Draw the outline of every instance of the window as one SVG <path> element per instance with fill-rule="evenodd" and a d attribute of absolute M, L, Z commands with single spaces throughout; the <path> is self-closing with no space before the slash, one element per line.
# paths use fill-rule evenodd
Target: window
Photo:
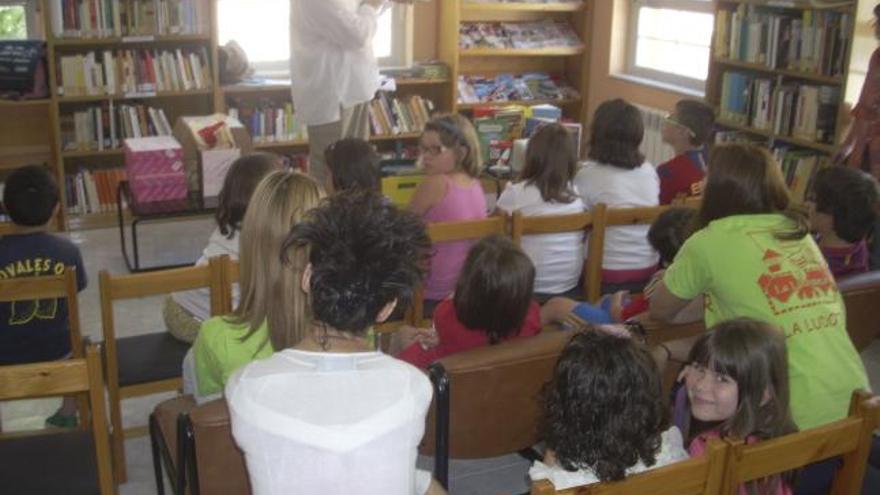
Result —
<path fill-rule="evenodd" d="M 632 0 L 632 9 L 629 14 L 629 34 L 627 60 L 627 72 L 636 76 L 703 92 L 708 72 L 711 39 L 714 25 L 713 3 L 709 0 Z"/>
<path fill-rule="evenodd" d="M 0 39 L 9 40 L 35 38 L 39 37 L 39 33 L 36 32 L 35 25 L 35 4 L 36 0 L 0 0 Z"/>
<path fill-rule="evenodd" d="M 219 0 L 218 15 L 219 41 L 222 45 L 233 39 L 240 44 L 258 75 L 266 77 L 283 78 L 289 77 L 289 0 Z M 389 9 L 380 17 L 373 47 L 380 66 L 409 65 L 410 59 L 407 40 L 409 36 L 411 10 L 405 6 L 395 4 L 393 8 Z M 270 37 L 265 34 L 272 33 Z"/>

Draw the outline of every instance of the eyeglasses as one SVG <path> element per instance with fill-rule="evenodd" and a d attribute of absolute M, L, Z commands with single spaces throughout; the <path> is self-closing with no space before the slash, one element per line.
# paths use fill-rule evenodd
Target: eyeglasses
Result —
<path fill-rule="evenodd" d="M 425 155 L 436 156 L 440 154 L 447 149 L 444 145 L 427 146 L 419 144 L 418 150 L 421 155 Z"/>
<path fill-rule="evenodd" d="M 670 124 L 686 130 L 690 137 L 695 138 L 696 136 L 693 130 L 690 129 L 690 128 L 678 121 L 674 114 L 667 114 L 664 119 L 664 121 Z"/>

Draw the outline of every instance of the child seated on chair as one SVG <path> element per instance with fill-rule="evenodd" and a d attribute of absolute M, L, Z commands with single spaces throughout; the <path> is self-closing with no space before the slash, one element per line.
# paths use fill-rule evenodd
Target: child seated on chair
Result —
<path fill-rule="evenodd" d="M 657 171 L 660 181 L 660 204 L 669 204 L 678 197 L 697 196 L 706 173 L 706 165 L 708 161 L 708 146 L 712 137 L 715 116 L 713 108 L 703 101 L 688 99 L 677 101 L 674 112 L 666 118 L 661 129 L 662 141 L 673 148 L 676 156 L 670 160 L 658 166 Z"/>
<path fill-rule="evenodd" d="M 394 347 L 403 349 L 396 357 L 424 369 L 433 362 L 445 356 L 477 347 L 495 344 L 514 338 L 535 336 L 541 331 L 540 308 L 533 298 L 533 288 L 535 269 L 529 257 L 508 239 L 498 234 L 484 238 L 472 247 L 462 269 L 453 295 L 440 303 L 434 311 L 432 329 L 404 327 L 394 333 Z"/>
<path fill-rule="evenodd" d="M 87 276 L 79 248 L 67 238 L 47 232 L 48 226 L 60 209 L 58 186 L 46 168 L 39 165 L 29 165 L 15 170 L 8 177 L 4 191 L 3 202 L 5 210 L 19 230 L 14 234 L 0 237 L 0 279 L 6 279 L 64 274 L 66 267 L 76 267 L 77 289 L 81 292 L 87 286 Z M 71 338 L 68 323 L 68 304 L 65 298 L 0 303 L 0 365 L 17 364 L 65 359 L 71 355 Z M 61 408 L 45 421 L 49 426 L 72 427 L 76 425 L 76 403 L 73 397 L 65 397 Z"/>
<path fill-rule="evenodd" d="M 543 436 L 547 448 L 543 462 L 535 462 L 529 472 L 531 479 L 549 479 L 557 490 L 600 482 L 620 480 L 629 475 L 688 458 L 679 429 L 668 425 L 669 412 L 663 396 L 661 378 L 652 357 L 645 347 L 629 338 L 591 329 L 584 332 L 575 333 L 558 360 L 552 380 L 543 391 Z"/>
<path fill-rule="evenodd" d="M 816 232 L 818 245 L 835 278 L 869 271 L 869 253 L 866 240 L 876 223 L 878 212 L 878 183 L 872 176 L 853 168 L 838 166 L 831 166 L 818 171 L 815 178 L 815 209 L 811 219 L 812 229 Z M 880 233 L 874 232 L 875 238 Z"/>
<path fill-rule="evenodd" d="M 584 323 L 602 324 L 625 321 L 648 310 L 648 301 L 656 281 L 662 278 L 663 270 L 658 270 L 646 286 L 643 294 L 630 298 L 626 291 L 619 291 L 611 295 L 607 295 L 596 305 L 561 297 L 552 298 L 541 308 L 541 317 L 542 325 L 557 323 L 565 325 L 580 326 Z M 661 267 L 669 265 L 691 232 L 691 224 L 696 215 L 696 211 L 689 208 L 670 208 L 657 217 L 648 231 L 648 242 L 659 253 Z M 701 314 L 702 304 L 696 311 Z"/>
<path fill-rule="evenodd" d="M 211 257 L 227 255 L 234 261 L 239 260 L 239 239 L 243 221 L 252 195 L 257 186 L 266 175 L 281 168 L 280 157 L 274 154 L 258 152 L 240 157 L 231 164 L 218 197 L 218 204 L 215 216 L 216 225 L 200 258 L 196 262 L 197 266 L 206 265 Z M 169 332 L 179 340 L 190 343 L 194 341 L 202 323 L 210 317 L 210 292 L 206 288 L 172 293 L 165 301 L 163 308 L 163 318 Z M 236 283 L 233 287 L 233 307 L 237 306 L 239 298 L 239 287 Z"/>

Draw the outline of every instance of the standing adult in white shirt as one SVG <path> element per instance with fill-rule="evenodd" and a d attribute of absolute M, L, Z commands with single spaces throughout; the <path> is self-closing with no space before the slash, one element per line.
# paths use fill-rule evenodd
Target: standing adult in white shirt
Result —
<path fill-rule="evenodd" d="M 307 126 L 310 146 L 309 162 L 310 174 L 323 185 L 328 185 L 328 173 L 324 156 L 327 146 L 344 137 L 369 138 L 369 103 L 379 86 L 378 64 L 372 49 L 372 41 L 377 29 L 378 16 L 390 5 L 390 0 L 291 0 L 290 23 L 292 97 L 297 117 Z M 410 0 L 392 0 L 401 3 L 410 3 Z"/>

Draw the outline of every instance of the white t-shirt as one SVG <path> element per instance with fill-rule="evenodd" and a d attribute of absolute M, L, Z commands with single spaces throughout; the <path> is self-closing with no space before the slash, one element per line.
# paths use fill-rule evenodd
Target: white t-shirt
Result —
<path fill-rule="evenodd" d="M 310 352 L 286 349 L 265 360 L 255 361 L 236 371 L 228 381 L 225 391 L 230 411 L 233 436 L 244 453 L 254 495 L 311 494 L 419 495 L 425 493 L 431 481 L 431 473 L 416 469 L 417 448 L 423 436 L 427 411 L 432 398 L 432 388 L 426 375 L 415 367 L 378 352 L 369 352 L 345 354 Z"/>
<path fill-rule="evenodd" d="M 659 179 L 655 169 L 650 163 L 646 162 L 637 168 L 630 170 L 586 160 L 581 166 L 574 179 L 575 185 L 579 191 L 588 210 L 602 202 L 610 208 L 652 207 L 659 205 Z M 647 241 L 648 225 L 609 227 L 606 232 L 602 268 L 609 270 L 633 270 L 650 268 L 658 263 L 659 257 Z"/>
<path fill-rule="evenodd" d="M 584 260 L 584 236 L 580 233 L 561 233 L 523 236 L 522 247 L 534 264 L 536 269 L 534 291 L 538 293 L 551 294 L 561 294 L 575 287 L 580 277 Z M 560 215 L 582 213 L 585 208 L 578 191 L 572 188 L 577 196 L 569 203 L 545 202 L 537 186 L 523 182 L 509 183 L 498 200 L 496 207 L 508 213 L 519 211 L 525 216 Z"/>
<path fill-rule="evenodd" d="M 372 48 L 372 41 L 377 29 L 379 14 L 388 6 L 387 1 L 379 9 L 358 0 L 292 0 L 290 11 L 290 61 L 293 102 L 299 119 L 306 125 L 322 125 L 340 120 L 340 106 L 347 108 L 371 100 L 379 87 L 379 74 L 377 61 Z"/>
<path fill-rule="evenodd" d="M 207 265 L 211 257 L 227 255 L 234 261 L 238 261 L 239 247 L 239 230 L 236 231 L 231 239 L 221 233 L 219 228 L 215 228 L 210 237 L 208 243 L 204 249 L 201 257 L 196 261 L 195 266 L 202 266 Z M 191 290 L 172 293 L 172 299 L 199 321 L 204 321 L 210 317 L 210 290 L 205 288 Z M 239 284 L 235 283 L 232 288 L 233 308 L 238 306 L 240 294 Z"/>
<path fill-rule="evenodd" d="M 529 470 L 529 475 L 532 480 L 548 479 L 554 486 L 556 490 L 562 490 L 578 486 L 587 485 L 599 482 L 599 480 L 593 472 L 585 469 L 572 472 L 565 470 L 558 465 L 548 466 L 537 460 Z M 630 475 L 671 464 L 689 458 L 688 453 L 684 448 L 681 434 L 677 427 L 673 426 L 662 433 L 661 447 L 656 456 L 656 463 L 649 467 L 645 466 L 641 460 L 626 470 L 626 474 Z"/>

